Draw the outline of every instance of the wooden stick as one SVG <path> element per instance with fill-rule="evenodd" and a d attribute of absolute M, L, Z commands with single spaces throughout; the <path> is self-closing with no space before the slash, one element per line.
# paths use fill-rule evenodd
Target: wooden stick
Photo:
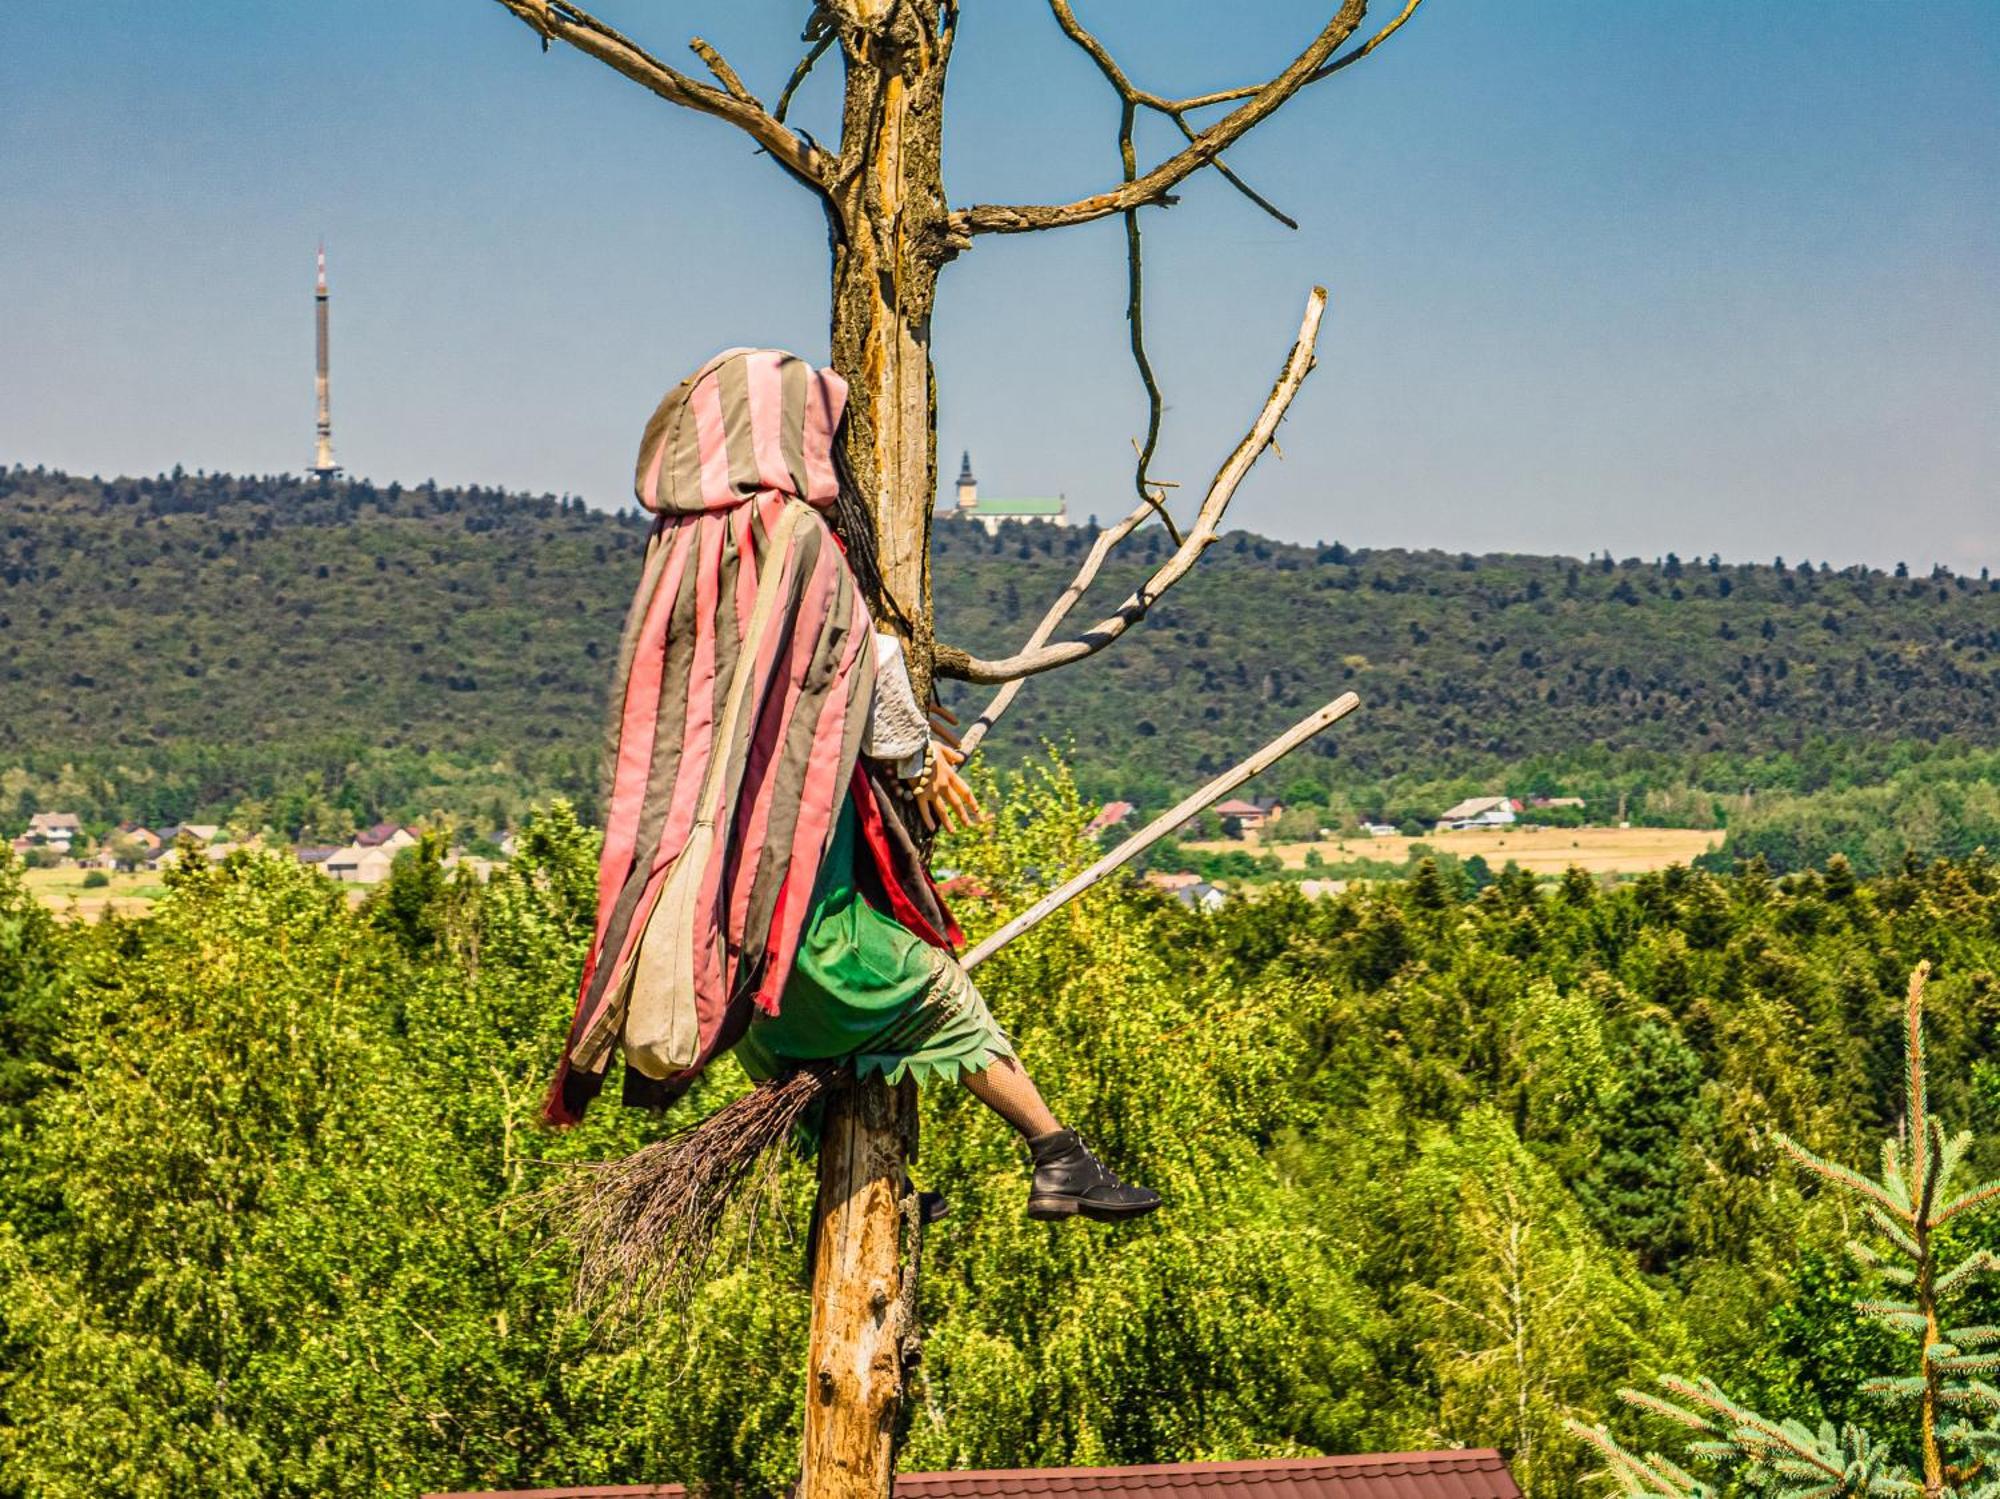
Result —
<path fill-rule="evenodd" d="M 1188 797 L 975 946 L 961 961 L 966 969 L 972 969 L 1122 865 L 1244 783 L 1359 706 L 1359 697 L 1350 691 L 1341 695 Z"/>

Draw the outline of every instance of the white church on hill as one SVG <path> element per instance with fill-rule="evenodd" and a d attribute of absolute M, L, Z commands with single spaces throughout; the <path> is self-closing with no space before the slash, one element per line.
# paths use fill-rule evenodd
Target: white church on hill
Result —
<path fill-rule="evenodd" d="M 956 505 L 942 514 L 982 525 L 989 535 L 996 534 L 1003 523 L 1014 522 L 1068 526 L 1069 520 L 1065 498 L 981 499 L 968 452 L 963 455 L 956 490 Z"/>

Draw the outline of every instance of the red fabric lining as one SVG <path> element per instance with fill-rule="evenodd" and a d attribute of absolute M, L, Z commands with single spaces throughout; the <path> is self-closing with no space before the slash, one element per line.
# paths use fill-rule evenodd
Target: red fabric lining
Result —
<path fill-rule="evenodd" d="M 862 841 L 879 878 L 889 904 L 891 916 L 926 943 L 953 952 L 963 945 L 963 934 L 926 870 L 919 867 L 913 873 L 928 884 L 935 904 L 944 917 L 945 931 L 941 934 L 926 918 L 903 884 L 904 872 L 895 858 L 864 766 L 857 762 L 850 783 L 849 794 L 856 807 Z"/>

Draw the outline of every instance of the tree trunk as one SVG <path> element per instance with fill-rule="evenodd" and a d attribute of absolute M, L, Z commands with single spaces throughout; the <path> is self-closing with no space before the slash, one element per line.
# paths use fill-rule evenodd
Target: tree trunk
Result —
<path fill-rule="evenodd" d="M 917 1271 L 920 1227 L 904 1164 L 914 1151 L 917 1115 L 914 1083 L 907 1079 L 893 1090 L 877 1079 L 842 1082 L 829 1099 L 820 1146 L 820 1184 L 813 1225 L 813 1308 L 800 1499 L 887 1499 L 891 1491 L 896 1433 L 905 1373 L 915 1356 Z"/>
<path fill-rule="evenodd" d="M 948 39 L 937 35 L 934 10 L 898 0 L 849 0 L 836 6 L 846 73 L 840 179 L 829 214 L 833 241 L 831 356 L 834 367 L 850 383 L 844 449 L 848 470 L 872 518 L 880 588 L 868 604 L 878 625 L 901 633 L 919 701 L 929 693 L 933 646 L 928 558 L 936 468 L 929 325 L 939 269 L 949 257 L 946 202 L 940 175 L 940 129 Z M 800 1499 L 889 1499 L 905 1369 L 914 1358 L 916 1269 L 920 1229 L 905 1169 L 916 1148 L 917 1117 L 914 1085 L 891 1090 L 878 1080 L 844 1083 L 830 1100 L 822 1134 L 819 1189 L 813 1225 L 813 1307 Z"/>
<path fill-rule="evenodd" d="M 934 636 L 930 620 L 929 531 L 936 487 L 935 414 L 930 357 L 931 314 L 939 269 L 950 257 L 947 205 L 940 174 L 942 100 L 948 47 L 935 32 L 933 17 L 903 0 L 850 0 L 840 26 L 847 68 L 840 177 L 834 192 L 831 357 L 850 387 L 844 450 L 850 472 L 873 519 L 883 595 L 869 600 L 876 622 L 905 636 L 919 700 L 929 687 Z"/>

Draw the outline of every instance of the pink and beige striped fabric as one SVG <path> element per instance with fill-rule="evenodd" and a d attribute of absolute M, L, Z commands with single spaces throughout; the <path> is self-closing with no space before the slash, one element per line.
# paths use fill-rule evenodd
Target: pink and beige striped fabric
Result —
<path fill-rule="evenodd" d="M 820 513 L 838 494 L 831 449 L 847 392 L 842 378 L 782 352 L 737 349 L 718 356 L 666 397 L 645 429 L 635 477 L 639 501 L 659 514 L 623 634 L 605 749 L 607 824 L 600 866 L 597 922 L 564 1058 L 543 1110 L 552 1123 L 573 1123 L 600 1086 L 613 1051 L 627 1041 L 627 1099 L 663 1103 L 741 1036 L 755 1005 L 775 1014 L 840 802 L 852 778 L 875 677 L 870 622 L 847 560 Z M 642 1007 L 685 998 L 691 1027 L 671 1069 L 625 1036 L 637 975 L 651 985 L 671 972 L 688 993 L 638 992 Z"/>

